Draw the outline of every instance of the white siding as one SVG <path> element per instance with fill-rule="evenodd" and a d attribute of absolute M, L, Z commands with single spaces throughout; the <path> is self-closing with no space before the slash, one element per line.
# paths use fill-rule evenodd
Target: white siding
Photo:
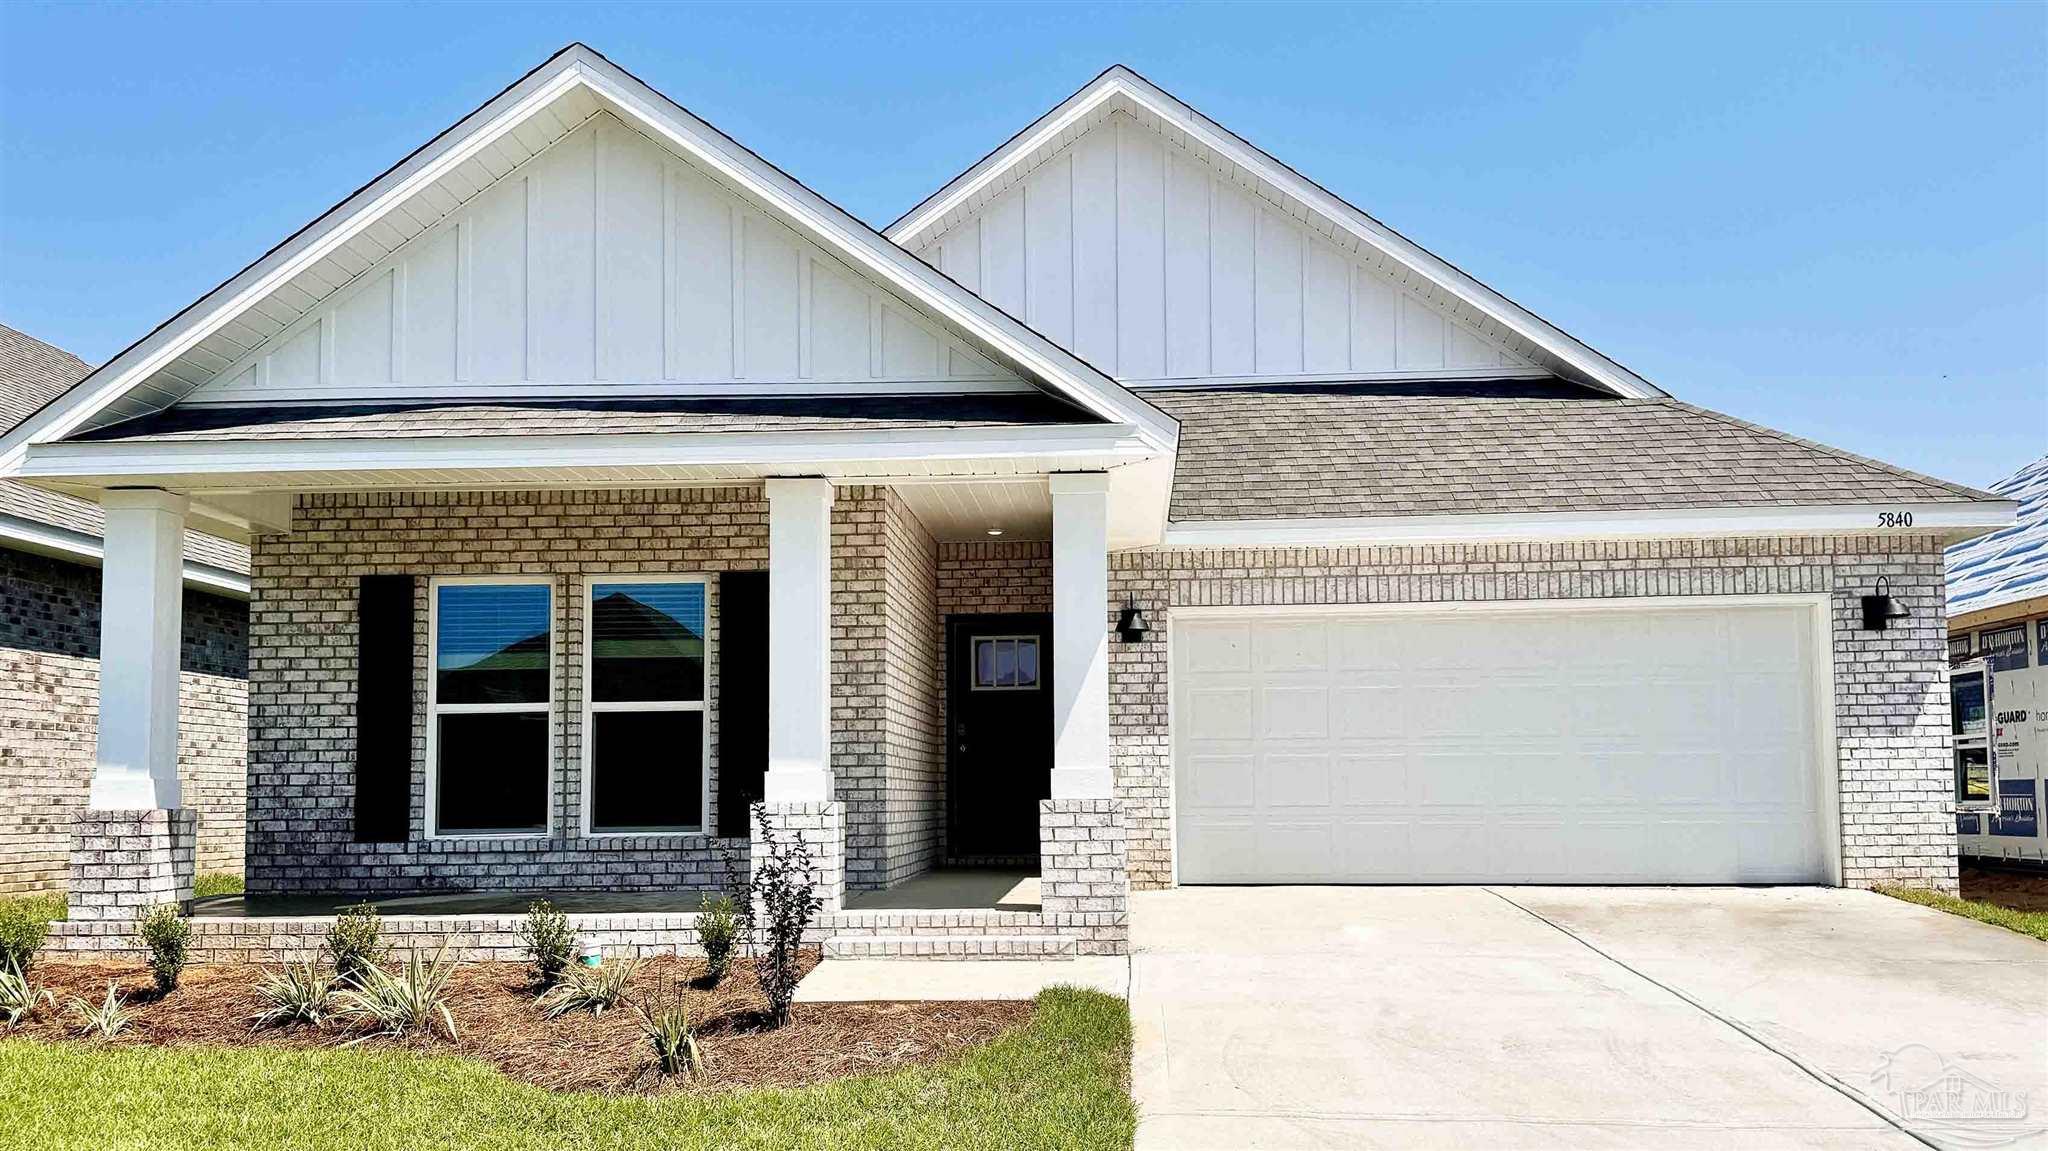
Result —
<path fill-rule="evenodd" d="M 1440 309 L 1263 200 L 1120 111 L 1095 124 L 1005 192 L 926 241 L 922 256 L 1101 369 L 1128 381 L 1234 376 L 1531 368 L 1530 361 L 1450 319 Z"/>
<path fill-rule="evenodd" d="M 194 403 L 400 396 L 428 391 L 569 389 L 584 394 L 684 386 L 775 385 L 801 381 L 1011 382 L 1015 377 L 775 220 L 747 206 L 699 172 L 609 116 L 599 116 L 516 168 L 442 222 L 365 270 L 332 297 L 225 368 L 187 400 Z M 1021 304 L 1027 291 L 1022 204 L 991 219 L 988 232 L 1004 251 L 995 263 L 1005 304 Z M 971 250 L 979 283 L 979 240 Z"/>

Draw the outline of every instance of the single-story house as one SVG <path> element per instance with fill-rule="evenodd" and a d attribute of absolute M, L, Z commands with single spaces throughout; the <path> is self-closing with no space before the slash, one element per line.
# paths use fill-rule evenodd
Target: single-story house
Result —
<path fill-rule="evenodd" d="M 1125 892 L 1184 883 L 1955 883 L 1942 548 L 2013 520 L 2014 503 L 1691 406 L 1415 244 L 1124 67 L 1100 76 L 879 232 L 584 45 L 570 45 L 0 437 L 0 469 L 106 508 L 107 637 L 97 775 L 74 862 L 74 916 L 128 916 L 135 902 L 183 896 L 190 831 L 173 772 L 179 538 L 191 526 L 250 543 L 248 881 L 252 892 L 688 890 L 725 883 L 759 843 L 750 808 L 809 844 L 831 909 L 947 865 L 1030 864 L 1041 878 L 1030 930 L 1091 951 L 1126 946 Z M 1907 611 L 1865 623 L 1866 595 Z"/>
<path fill-rule="evenodd" d="M 74 821 L 87 804 L 98 721 L 102 513 L 97 503 L 0 478 L 0 896 L 64 888 L 68 874 Z M 177 691 L 179 713 L 177 763 L 183 802 L 202 813 L 195 860 L 198 871 L 239 873 L 242 868 L 246 730 L 246 645 L 248 552 L 246 546 L 191 530 L 184 535 L 182 620 Z M 0 323 L 0 428 L 11 429 L 91 372 L 92 366 L 62 350 Z"/>

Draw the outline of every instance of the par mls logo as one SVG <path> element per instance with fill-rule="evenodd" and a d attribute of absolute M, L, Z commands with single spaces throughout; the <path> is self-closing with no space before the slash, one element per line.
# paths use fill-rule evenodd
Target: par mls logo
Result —
<path fill-rule="evenodd" d="M 2040 1121 L 2030 1121 L 2030 1103 L 2026 1092 L 2007 1091 L 1922 1044 L 1909 1044 L 1884 1055 L 1869 1077 L 1875 1092 L 1891 1101 L 1893 1112 L 1914 1129 L 1940 1135 L 1944 1143 L 1976 1147 L 1996 1147 L 2048 1131 Z"/>

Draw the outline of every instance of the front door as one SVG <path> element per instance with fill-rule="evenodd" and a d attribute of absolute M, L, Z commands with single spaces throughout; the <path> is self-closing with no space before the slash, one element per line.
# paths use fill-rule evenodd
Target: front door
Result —
<path fill-rule="evenodd" d="M 961 862 L 1036 859 L 1039 853 L 1039 801 L 1049 798 L 1053 740 L 1051 698 L 1051 618 L 1049 613 L 951 616 L 948 622 L 948 740 L 949 859 Z"/>

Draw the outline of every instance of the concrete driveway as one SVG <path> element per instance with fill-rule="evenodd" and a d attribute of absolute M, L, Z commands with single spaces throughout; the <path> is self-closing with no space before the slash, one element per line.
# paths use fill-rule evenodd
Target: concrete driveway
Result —
<path fill-rule="evenodd" d="M 1829 889 L 1382 888 L 1192 888 L 1134 895 L 1132 997 L 1140 1148 L 1501 1147 L 1857 1147 L 1980 1146 L 2048 1128 L 2048 944 L 1873 894 Z M 1960 1090 L 1971 1118 L 1946 1121 L 1909 1092 L 1939 1083 Z M 2014 1121 L 1981 1116 L 2019 1107 L 2018 1092 L 2031 1096 L 2031 1115 Z"/>

